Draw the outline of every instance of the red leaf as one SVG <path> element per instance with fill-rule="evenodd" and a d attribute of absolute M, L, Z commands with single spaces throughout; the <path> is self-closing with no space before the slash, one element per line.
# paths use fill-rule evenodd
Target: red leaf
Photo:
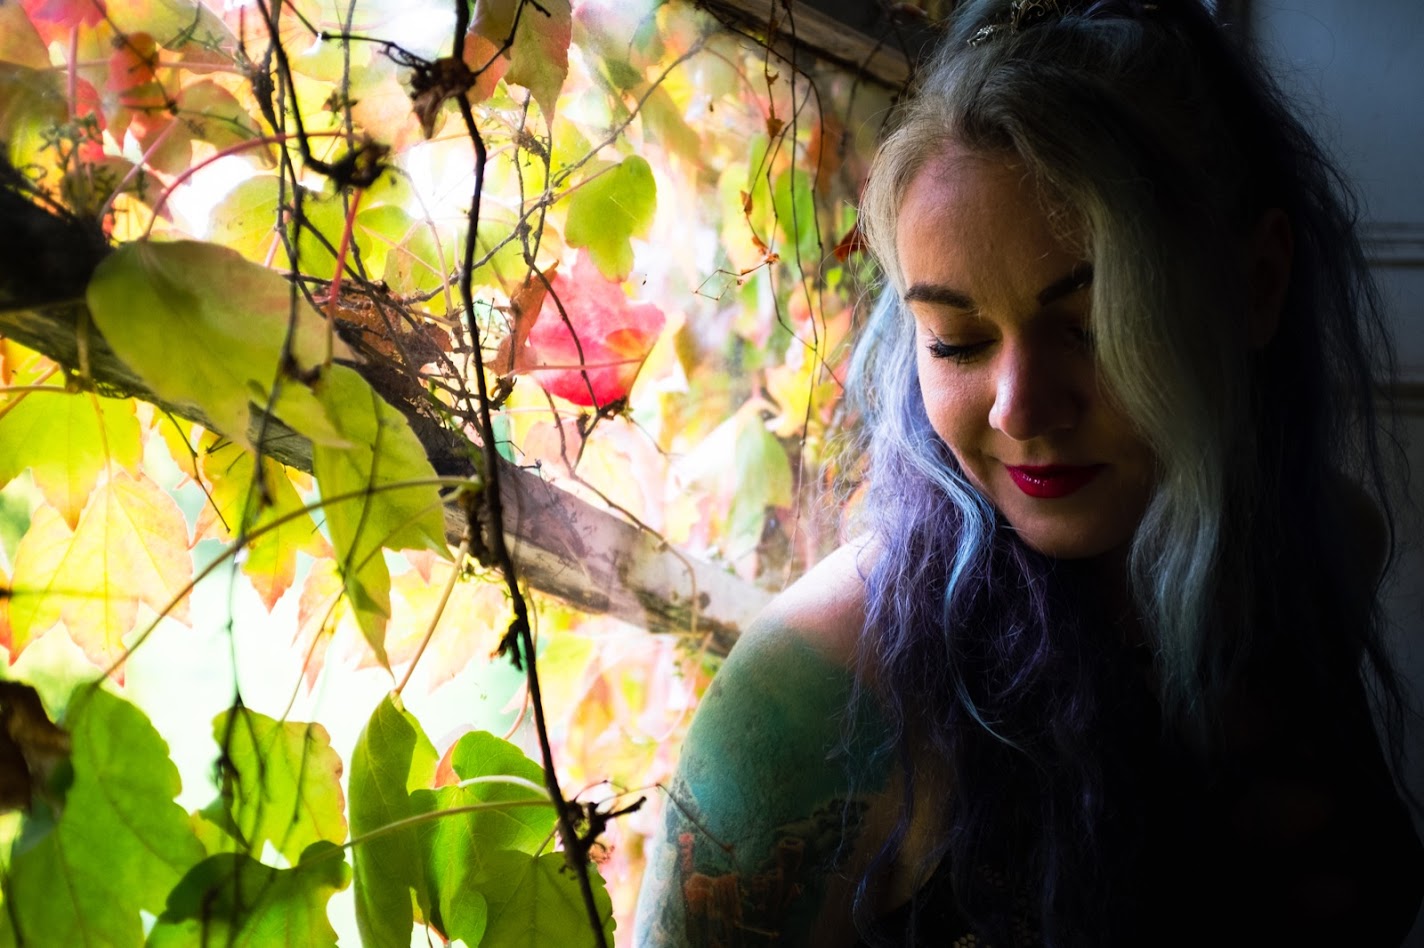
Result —
<path fill-rule="evenodd" d="M 102 21 L 106 11 L 105 0 L 21 0 L 23 8 L 46 41 L 63 35 L 68 30 L 83 26 L 92 26 Z"/>
<path fill-rule="evenodd" d="M 843 237 L 834 249 L 833 253 L 838 261 L 845 262 L 852 254 L 864 250 L 865 246 L 864 240 L 859 230 L 857 222 Z"/>
<path fill-rule="evenodd" d="M 538 321 L 529 332 L 530 368 L 546 391 L 579 405 L 599 408 L 627 396 L 642 364 L 664 325 L 665 315 L 655 304 L 631 302 L 619 283 L 605 279 L 586 251 L 580 251 L 570 274 L 558 273 L 552 281 L 552 293 L 544 302 Z M 554 297 L 561 303 L 569 319 L 566 325 Z"/>

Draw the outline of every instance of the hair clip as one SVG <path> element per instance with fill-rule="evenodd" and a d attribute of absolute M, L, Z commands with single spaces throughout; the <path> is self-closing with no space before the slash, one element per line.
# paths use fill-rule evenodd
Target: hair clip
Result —
<path fill-rule="evenodd" d="M 1064 16 L 1066 11 L 1060 0 L 1013 0 L 1006 19 L 980 27 L 970 39 L 968 44 L 972 47 L 977 47 L 992 40 L 1006 30 L 1012 34 L 1044 21 Z"/>

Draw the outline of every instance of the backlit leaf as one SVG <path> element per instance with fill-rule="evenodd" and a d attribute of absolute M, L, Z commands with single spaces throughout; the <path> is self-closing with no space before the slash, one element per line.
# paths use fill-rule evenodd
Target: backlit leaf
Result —
<path fill-rule="evenodd" d="M 286 870 L 267 866 L 242 853 L 219 853 L 194 866 L 173 891 L 146 944 L 147 948 L 270 948 L 322 948 L 336 945 L 336 933 L 327 918 L 327 904 L 333 894 L 349 885 L 350 871 L 337 848 L 331 843 L 316 843 L 306 853 L 303 863 Z"/>
<path fill-rule="evenodd" d="M 109 19 L 117 30 L 124 33 L 145 30 L 152 34 L 160 45 L 170 49 L 200 46 L 206 51 L 233 50 L 236 45 L 235 38 L 217 15 L 204 4 L 190 0 L 63 0 L 63 2 L 90 3 L 100 2 L 107 6 Z"/>
<path fill-rule="evenodd" d="M 278 176 L 260 175 L 242 181 L 217 203 L 210 215 L 209 240 L 235 250 L 251 261 L 260 263 L 272 258 L 286 262 L 286 253 L 277 230 L 283 197 L 287 206 L 296 203 L 290 186 L 283 192 Z M 298 270 L 328 281 L 333 275 L 336 267 L 333 249 L 338 247 L 345 224 L 345 214 L 340 200 L 324 198 L 305 188 L 302 192 L 302 211 L 305 224 L 297 242 Z"/>
<path fill-rule="evenodd" d="M 358 496 L 330 503 L 323 509 L 349 597 L 367 641 L 384 665 L 384 627 L 390 616 L 389 575 L 380 548 L 434 549 L 448 555 L 444 531 L 444 507 L 433 481 L 436 476 L 424 450 L 403 416 L 372 390 L 356 371 L 337 365 L 323 381 L 319 393 L 348 447 L 314 446 L 313 465 L 324 498 L 355 492 Z M 428 483 L 389 490 L 389 485 L 422 479 Z"/>
<path fill-rule="evenodd" d="M 326 322 L 297 296 L 294 310 L 290 285 L 276 272 L 244 260 L 234 251 L 208 243 L 184 241 L 169 243 L 137 243 L 122 245 L 100 264 L 88 289 L 88 303 L 95 322 L 118 356 L 168 402 L 199 408 L 220 432 L 247 445 L 251 402 L 265 406 L 280 375 L 280 401 L 276 414 L 310 438 L 339 442 L 339 436 L 324 420 L 325 412 L 306 386 L 280 372 L 290 319 L 297 320 L 291 336 L 292 359 L 298 371 L 311 371 L 326 358 Z M 342 358 L 351 356 L 342 343 L 334 339 L 334 353 Z"/>
<path fill-rule="evenodd" d="M 255 456 L 234 442 L 222 440 L 209 433 L 204 435 L 201 468 L 209 487 L 209 503 L 200 514 L 196 531 L 199 536 L 214 535 L 229 541 L 236 540 L 240 532 L 247 536 L 260 529 L 266 530 L 248 540 L 241 566 L 270 611 L 294 581 L 298 551 L 317 557 L 330 555 L 330 547 L 310 514 L 297 514 L 305 506 L 282 465 L 266 457 L 262 458 L 263 479 L 260 485 L 254 482 Z M 271 526 L 284 517 L 293 517 L 277 526 Z"/>
<path fill-rule="evenodd" d="M 527 87 L 548 120 L 552 121 L 557 97 L 568 72 L 568 49 L 572 35 L 572 12 L 569 0 L 543 0 L 536 5 L 519 0 L 479 0 L 470 31 L 483 37 L 498 50 L 512 37 L 514 41 L 507 54 L 511 64 L 504 76 L 506 82 Z M 524 8 L 515 32 L 515 16 L 520 6 Z"/>
<path fill-rule="evenodd" d="M 510 849 L 533 855 L 551 840 L 556 820 L 555 812 L 546 795 L 535 788 L 504 782 L 488 782 L 412 792 L 412 803 L 424 813 L 488 803 L 508 803 L 507 807 L 446 815 L 419 828 L 426 861 L 431 921 L 450 938 L 461 938 L 472 945 L 480 942 L 488 918 L 482 904 L 472 907 L 464 904 L 469 893 L 481 889 L 474 881 L 486 874 L 489 856 Z M 464 780 L 491 776 L 512 775 L 542 787 L 543 771 L 518 748 L 493 735 L 478 731 L 465 734 L 450 752 L 455 773 Z"/>
<path fill-rule="evenodd" d="M 140 710 L 120 699 L 98 689 L 74 699 L 66 725 L 71 730 L 73 780 L 56 827 L 29 850 L 16 854 L 10 867 L 10 908 L 26 944 L 134 947 L 143 941 L 140 909 L 155 914 L 162 911 L 169 892 L 204 853 L 184 811 L 173 801 L 180 788 L 178 772 L 169 760 L 167 746 Z"/>
<path fill-rule="evenodd" d="M 505 850 L 490 855 L 476 883 L 488 904 L 488 923 L 483 944 L 505 948 L 544 948 L 551 945 L 576 945 L 590 939 L 589 922 L 577 879 L 561 852 L 536 857 L 520 852 Z M 595 901 L 602 921 L 606 943 L 613 943 L 612 904 L 603 881 L 594 868 L 589 866 Z"/>
<path fill-rule="evenodd" d="M 45 44 L 19 2 L 0 3 L 0 62 L 11 63 L 33 69 L 48 69 L 51 65 Z"/>
<path fill-rule="evenodd" d="M 398 695 L 385 697 L 371 716 L 352 753 L 349 789 L 349 818 L 353 840 L 418 812 L 410 797 L 411 791 L 431 785 L 438 759 L 434 748 L 413 716 L 400 706 Z M 397 832 L 359 842 L 353 847 L 356 917 L 363 944 L 371 948 L 409 948 L 414 918 L 410 889 L 420 883 L 423 871 L 421 851 L 415 832 Z"/>
<path fill-rule="evenodd" d="M 632 271 L 634 261 L 630 238 L 645 235 L 652 223 L 657 206 L 656 183 L 647 160 L 635 155 L 615 166 L 593 171 L 570 197 L 564 238 L 571 247 L 587 248 L 598 268 L 609 280 L 622 281 Z"/>
<path fill-rule="evenodd" d="M 36 484 L 49 503 L 59 510 L 71 528 L 77 525 L 81 513 L 101 473 L 110 462 L 136 474 L 142 450 L 140 431 L 132 402 L 103 398 L 90 394 L 71 394 L 56 386 L 54 392 L 31 392 L 0 419 L 0 487 L 29 466 Z"/>
<path fill-rule="evenodd" d="M 662 330 L 666 317 L 656 305 L 631 301 L 619 283 L 604 278 L 587 253 L 580 253 L 570 273 L 559 272 L 551 282 L 553 292 L 544 299 L 536 324 L 527 330 L 527 348 L 516 354 L 516 372 L 522 364 L 548 392 L 583 406 L 606 405 L 628 396 L 642 364 Z"/>
<path fill-rule="evenodd" d="M 134 628 L 140 602 L 160 611 L 189 583 L 193 572 L 186 525 L 177 504 L 152 481 L 119 473 L 94 492 L 73 533 L 56 510 L 45 505 L 36 510 L 31 528 L 21 542 L 15 558 L 11 618 L 13 630 L 12 660 L 30 641 L 62 619 L 73 639 L 95 663 L 106 667 L 122 654 L 122 637 Z M 172 618 L 187 622 L 187 599 L 177 603 L 167 614 Z"/>
<path fill-rule="evenodd" d="M 338 844 L 346 839 L 346 827 L 340 781 L 342 762 L 330 745 L 329 735 L 320 724 L 289 721 L 278 721 L 241 706 L 234 712 L 223 712 L 214 720 L 214 735 L 233 771 L 227 804 L 231 818 L 247 846 L 258 853 L 269 840 L 294 866 L 309 845 L 323 840 Z"/>
<path fill-rule="evenodd" d="M 59 75 L 51 70 L 32 69 L 9 63 L 0 62 L 0 141 L 4 147 L 4 155 L 13 167 L 43 169 L 53 165 L 54 153 L 47 149 L 46 136 L 68 117 L 68 108 Z"/>
<path fill-rule="evenodd" d="M 231 92 L 210 79 L 183 87 L 178 100 L 178 114 L 194 137 L 222 148 L 257 137 L 261 134 L 248 111 Z"/>

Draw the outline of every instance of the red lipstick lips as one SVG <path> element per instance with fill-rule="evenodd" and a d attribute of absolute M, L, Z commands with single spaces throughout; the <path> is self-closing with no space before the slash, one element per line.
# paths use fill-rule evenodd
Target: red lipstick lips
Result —
<path fill-rule="evenodd" d="M 1072 466 L 1066 465 L 1026 466 L 1005 466 L 1016 485 L 1028 496 L 1039 499 L 1056 499 L 1071 495 L 1087 484 L 1102 470 L 1105 465 Z"/>

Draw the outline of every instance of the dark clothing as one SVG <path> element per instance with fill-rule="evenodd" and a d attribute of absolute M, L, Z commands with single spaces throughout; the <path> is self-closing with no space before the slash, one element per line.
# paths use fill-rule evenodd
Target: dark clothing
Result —
<path fill-rule="evenodd" d="M 1328 717 L 1320 708 L 1287 715 L 1272 708 L 1301 707 L 1300 702 L 1278 702 L 1268 689 L 1256 690 L 1257 700 L 1237 708 L 1226 748 L 1211 765 L 1202 762 L 1178 740 L 1139 733 L 1135 780 L 1145 804 L 1134 818 L 1141 840 L 1134 864 L 1113 873 L 1123 897 L 1110 900 L 1118 933 L 1110 943 L 1153 946 L 1349 946 L 1355 948 L 1396 948 L 1409 932 L 1424 893 L 1424 850 L 1387 769 L 1361 690 L 1355 687 L 1345 713 Z M 946 858 L 912 900 L 879 920 L 871 944 L 944 948 L 987 948 L 991 943 L 960 910 Z M 1001 886 L 1012 920 L 1011 940 L 997 948 L 1040 946 L 1034 894 L 1009 879 Z M 1105 940 L 1087 933 L 1067 944 L 1103 946 Z"/>

